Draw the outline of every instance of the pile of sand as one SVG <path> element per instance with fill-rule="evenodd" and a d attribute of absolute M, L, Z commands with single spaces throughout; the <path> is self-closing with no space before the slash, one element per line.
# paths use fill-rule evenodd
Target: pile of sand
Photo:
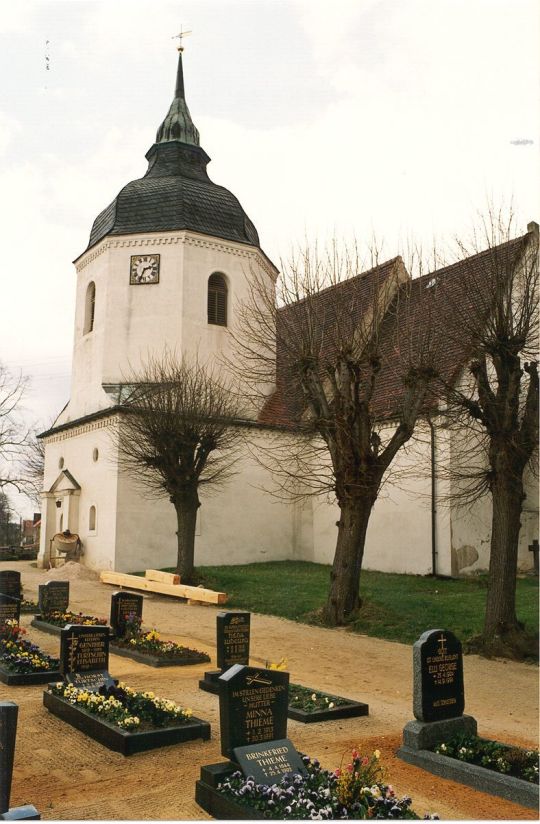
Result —
<path fill-rule="evenodd" d="M 43 575 L 46 580 L 67 580 L 71 581 L 80 580 L 98 580 L 99 574 L 75 561 L 70 561 L 59 567 L 48 570 L 43 570 Z"/>

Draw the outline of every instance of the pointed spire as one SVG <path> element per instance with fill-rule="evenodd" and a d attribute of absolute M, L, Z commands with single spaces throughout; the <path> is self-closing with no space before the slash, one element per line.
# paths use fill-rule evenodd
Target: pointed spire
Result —
<path fill-rule="evenodd" d="M 182 50 L 179 49 L 179 53 L 175 92 L 175 96 L 168 113 L 157 132 L 156 143 L 162 143 L 172 141 L 178 141 L 192 145 L 199 146 L 199 133 L 193 122 L 185 100 L 182 55 Z"/>

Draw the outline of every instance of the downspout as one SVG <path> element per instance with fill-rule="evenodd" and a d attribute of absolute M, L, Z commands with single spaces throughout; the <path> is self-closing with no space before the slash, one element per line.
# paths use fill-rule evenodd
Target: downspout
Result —
<path fill-rule="evenodd" d="M 435 439 L 435 428 L 429 415 L 427 419 L 431 434 L 430 441 L 431 480 L 431 543 L 432 573 L 433 577 L 437 575 L 437 554 L 436 531 L 436 474 L 435 451 L 436 446 Z"/>

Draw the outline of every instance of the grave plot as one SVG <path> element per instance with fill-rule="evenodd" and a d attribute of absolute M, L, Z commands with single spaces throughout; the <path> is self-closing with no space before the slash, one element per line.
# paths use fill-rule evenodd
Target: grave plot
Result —
<path fill-rule="evenodd" d="M 0 820 L 40 820 L 40 815 L 33 805 L 27 805 L 10 808 L 10 800 L 14 761 L 16 734 L 18 710 L 18 705 L 10 701 L 0 702 Z"/>
<path fill-rule="evenodd" d="M 204 663 L 210 661 L 210 657 L 205 653 L 181 645 L 171 641 L 161 640 L 159 633 L 155 629 L 149 630 L 142 630 L 143 595 L 122 591 L 113 594 L 111 598 L 111 607 L 110 624 L 114 637 L 111 641 L 110 650 L 113 654 L 131 658 L 141 663 L 156 667 L 186 665 Z"/>
<path fill-rule="evenodd" d="M 450 631 L 438 629 L 424 632 L 413 646 L 413 679 L 414 691 L 413 710 L 416 720 L 408 723 L 403 730 L 403 745 L 397 752 L 397 756 L 432 773 L 534 809 L 538 808 L 539 799 L 538 776 L 538 751 L 521 749 L 481 738 L 477 735 L 477 721 L 463 712 L 465 707 L 462 650 L 460 641 Z"/>
<path fill-rule="evenodd" d="M 89 626 L 103 626 L 107 624 L 107 619 L 69 611 L 69 581 L 52 581 L 38 586 L 38 614 L 31 620 L 31 626 L 48 633 L 59 636 L 62 628 L 69 624 L 75 624 Z"/>
<path fill-rule="evenodd" d="M 329 771 L 321 769 L 319 762 L 297 752 L 292 742 L 287 737 L 288 689 L 289 673 L 234 664 L 219 680 L 221 752 L 229 761 L 202 767 L 200 780 L 196 782 L 195 797 L 198 804 L 213 817 L 221 820 L 300 819 L 387 818 L 415 818 L 410 798 L 398 800 L 392 788 L 385 783 L 377 752 L 363 758 L 356 750 L 351 753 L 351 761 L 343 770 Z"/>
<path fill-rule="evenodd" d="M 27 630 L 19 626 L 20 610 L 20 600 L 8 595 L 0 594 L 0 681 L 12 686 L 42 684 L 59 677 L 59 661 L 43 652 L 39 647 L 24 639 Z"/>
<path fill-rule="evenodd" d="M 250 644 L 250 612 L 221 612 L 216 616 L 217 662 L 219 669 L 205 672 L 204 678 L 199 681 L 199 688 L 213 694 L 219 694 L 219 677 L 235 664 L 248 665 Z M 289 697 L 288 718 L 305 723 L 312 723 L 354 717 L 369 715 L 369 708 L 367 704 L 338 696 L 332 695 L 313 688 L 291 683 L 289 689 Z"/>
<path fill-rule="evenodd" d="M 137 692 L 125 684 L 114 681 L 108 671 L 109 643 L 109 627 L 71 625 L 61 630 L 61 644 L 60 667 L 64 681 L 51 684 L 44 693 L 44 705 L 50 712 L 110 749 L 125 755 L 199 738 L 206 740 L 210 738 L 210 724 L 193 716 L 190 709 L 180 707 L 171 701 L 157 697 L 152 692 Z"/>

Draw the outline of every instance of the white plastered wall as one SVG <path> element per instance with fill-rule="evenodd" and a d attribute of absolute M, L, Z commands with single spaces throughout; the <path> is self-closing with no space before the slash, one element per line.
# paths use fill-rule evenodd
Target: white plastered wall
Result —
<path fill-rule="evenodd" d="M 110 433 L 114 423 L 114 416 L 89 423 L 49 436 L 46 440 L 44 486 L 45 491 L 40 549 L 38 557 L 38 565 L 47 565 L 50 537 L 59 530 L 59 516 L 63 514 L 63 528 L 79 534 L 83 548 L 83 563 L 91 569 L 115 569 L 117 479 L 116 466 L 116 447 Z M 80 487 L 76 494 L 77 506 L 70 500 L 76 496 L 59 494 L 62 490 L 49 491 L 62 471 L 59 465 L 63 458 L 63 469 L 69 472 Z M 89 515 L 91 506 L 96 506 L 96 530 L 89 530 Z M 61 507 L 56 506 L 57 501 L 61 501 Z"/>
<path fill-rule="evenodd" d="M 268 486 L 269 480 L 267 473 L 244 446 L 240 453 L 240 460 L 235 469 L 237 474 L 221 487 L 200 492 L 201 506 L 199 510 L 195 549 L 195 565 L 240 564 L 289 559 L 293 550 L 293 522 L 291 505 L 272 498 L 262 487 Z M 155 568 L 174 566 L 177 558 L 176 531 L 177 527 L 174 506 L 165 498 L 155 498 L 135 484 L 130 476 L 121 472 L 118 481 L 118 494 L 116 540 L 116 569 L 120 571 L 137 571 L 150 567 Z M 254 450 L 265 441 L 266 434 L 262 431 L 252 435 L 252 446 Z"/>
<path fill-rule="evenodd" d="M 248 297 L 248 278 L 255 272 L 260 273 L 273 290 L 277 271 L 259 249 L 245 245 L 206 237 L 189 232 L 165 232 L 105 239 L 77 260 L 77 285 L 71 401 L 57 420 L 57 425 L 88 415 L 115 403 L 103 390 L 102 385 L 122 383 L 132 370 L 137 370 L 149 353 L 160 354 L 165 348 L 180 353 L 198 354 L 200 362 L 215 362 L 216 356 L 231 353 L 231 330 L 236 324 L 236 304 Z M 207 297 L 208 279 L 213 272 L 223 273 L 229 286 L 227 328 L 207 324 Z M 130 267 L 131 255 L 160 254 L 159 283 L 130 284 Z M 86 294 L 90 281 L 96 285 L 94 325 L 92 331 L 84 334 Z"/>

